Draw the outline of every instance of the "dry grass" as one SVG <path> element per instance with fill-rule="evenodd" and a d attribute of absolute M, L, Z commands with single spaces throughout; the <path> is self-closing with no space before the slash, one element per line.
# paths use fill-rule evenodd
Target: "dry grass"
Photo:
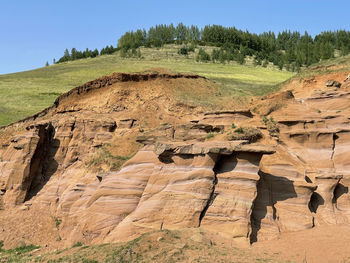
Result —
<path fill-rule="evenodd" d="M 33 114 L 52 104 L 57 96 L 77 86 L 101 76 L 110 74 L 114 72 L 134 72 L 143 71 L 152 68 L 164 68 L 179 72 L 192 72 L 206 77 L 216 82 L 219 89 L 218 96 L 239 100 L 243 97 L 265 94 L 275 90 L 277 84 L 284 81 L 294 75 L 289 72 L 285 72 L 272 68 L 255 67 L 251 65 L 239 65 L 235 63 L 226 64 L 204 63 L 197 63 L 194 58 L 193 54 L 188 57 L 177 54 L 178 46 L 170 45 L 160 49 L 141 48 L 141 51 L 143 55 L 143 59 L 129 58 L 121 58 L 119 54 L 108 55 L 59 64 L 41 68 L 34 70 L 4 75 L 0 75 L 0 126 L 23 118 Z"/>

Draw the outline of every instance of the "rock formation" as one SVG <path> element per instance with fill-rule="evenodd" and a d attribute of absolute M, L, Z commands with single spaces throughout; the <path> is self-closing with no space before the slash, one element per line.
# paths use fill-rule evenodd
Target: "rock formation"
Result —
<path fill-rule="evenodd" d="M 350 224 L 350 195 L 348 189 L 350 185 L 350 108 L 350 86 L 346 83 L 334 90 L 330 90 L 317 77 L 303 85 L 311 85 L 315 88 L 287 90 L 294 84 L 288 84 L 282 91 L 255 102 L 251 109 L 226 109 L 206 112 L 207 108 L 184 104 L 170 88 L 179 85 L 210 90 L 210 81 L 195 75 L 145 73 L 141 74 L 115 74 L 87 83 L 59 97 L 53 106 L 29 118 L 2 128 L 0 135 L 0 183 L 1 187 L 0 238 L 9 248 L 22 240 L 39 244 L 60 242 L 67 245 L 80 241 L 86 244 L 130 240 L 152 230 L 187 228 L 202 228 L 251 243 L 276 237 L 280 232 L 295 231 L 330 224 Z M 254 129 L 252 135 L 246 134 Z"/>

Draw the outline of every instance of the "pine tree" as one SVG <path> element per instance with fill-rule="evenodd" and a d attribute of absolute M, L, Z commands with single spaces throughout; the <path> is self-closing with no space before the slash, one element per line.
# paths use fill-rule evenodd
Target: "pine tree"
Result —
<path fill-rule="evenodd" d="M 72 48 L 71 53 L 71 60 L 76 60 L 77 58 L 77 52 L 76 48 Z"/>
<path fill-rule="evenodd" d="M 176 28 L 175 34 L 177 42 L 181 44 L 182 43 L 186 40 L 186 35 L 188 35 L 187 33 L 188 29 L 187 28 L 183 23 L 179 23 Z"/>
<path fill-rule="evenodd" d="M 64 54 L 64 56 L 63 56 L 66 60 L 67 62 L 70 58 L 70 55 L 68 49 L 65 49 Z"/>

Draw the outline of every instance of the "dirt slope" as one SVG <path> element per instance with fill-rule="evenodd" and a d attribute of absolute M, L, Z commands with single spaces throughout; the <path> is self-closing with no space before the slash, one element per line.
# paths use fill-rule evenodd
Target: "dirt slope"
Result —
<path fill-rule="evenodd" d="M 308 262 L 324 262 L 344 260 L 350 256 L 346 247 L 344 235 L 337 233 L 337 239 L 332 238 L 332 245 L 326 246 L 327 236 L 342 229 L 345 234 L 350 227 L 350 175 L 349 171 L 350 143 L 350 83 L 345 81 L 348 72 L 327 73 L 306 79 L 295 79 L 286 84 L 280 92 L 253 101 L 251 107 L 226 105 L 224 110 L 213 110 L 212 106 L 183 102 L 183 96 L 215 97 L 215 85 L 200 76 L 159 72 L 138 74 L 115 74 L 92 81 L 59 97 L 53 106 L 30 118 L 2 129 L 0 137 L 0 182 L 1 188 L 0 237 L 8 248 L 22 241 L 56 248 L 69 246 L 77 242 L 88 244 L 128 241 L 150 231 L 198 228 L 209 233 L 218 233 L 224 242 L 234 241 L 238 246 L 251 247 L 256 252 L 268 250 L 272 253 L 280 253 L 276 260 L 286 257 L 299 261 L 307 257 Z M 328 80 L 338 81 L 342 87 L 325 87 Z M 310 238 L 301 238 L 305 235 L 321 242 L 310 245 Z M 288 249 L 288 242 L 295 241 L 295 249 Z M 319 248 L 330 253 L 316 253 Z M 305 246 L 305 254 L 300 254 Z"/>

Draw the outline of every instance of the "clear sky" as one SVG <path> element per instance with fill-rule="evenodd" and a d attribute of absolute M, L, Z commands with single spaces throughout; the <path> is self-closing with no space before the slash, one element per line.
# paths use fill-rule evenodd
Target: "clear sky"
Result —
<path fill-rule="evenodd" d="M 148 28 L 156 24 L 165 24 L 182 22 L 187 25 L 194 24 L 201 27 L 207 24 L 219 24 L 258 33 L 271 30 L 277 32 L 286 29 L 297 30 L 302 32 L 306 30 L 313 35 L 326 30 L 346 29 L 350 31 L 350 21 L 349 16 L 350 0 L 204 0 L 94 0 L 0 0 L 0 74 L 22 71 L 44 66 L 46 60 L 51 64 L 53 59 L 61 57 L 65 48 L 90 49 L 96 48 L 100 49 L 108 44 L 116 45 L 118 39 L 124 32 L 141 28 Z"/>

